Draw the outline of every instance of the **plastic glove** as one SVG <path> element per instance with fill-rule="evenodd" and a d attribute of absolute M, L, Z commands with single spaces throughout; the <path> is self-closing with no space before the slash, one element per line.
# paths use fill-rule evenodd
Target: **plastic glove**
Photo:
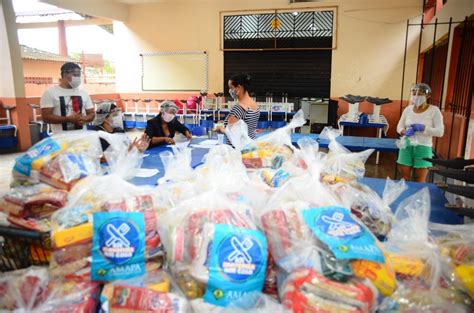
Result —
<path fill-rule="evenodd" d="M 411 128 L 413 128 L 415 132 L 423 132 L 425 129 L 425 125 L 423 124 L 413 124 L 412 123 Z"/>
<path fill-rule="evenodd" d="M 405 134 L 406 137 L 410 137 L 414 135 L 415 133 L 415 129 L 412 127 L 410 127 L 406 129 Z"/>

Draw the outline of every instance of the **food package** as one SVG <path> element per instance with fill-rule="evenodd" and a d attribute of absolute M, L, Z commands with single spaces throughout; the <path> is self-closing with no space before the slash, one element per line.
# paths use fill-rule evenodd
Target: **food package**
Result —
<path fill-rule="evenodd" d="M 224 313 L 243 313 L 247 312 L 258 313 L 265 313 L 269 312 L 276 313 L 290 313 L 291 311 L 285 307 L 276 300 L 266 295 L 256 292 L 252 292 L 246 294 L 230 303 L 227 307 L 219 307 L 206 302 L 200 298 L 191 301 L 191 306 L 195 312 Z"/>
<path fill-rule="evenodd" d="M 57 280 L 51 279 L 46 268 L 33 266 L 26 269 L 5 273 L 0 279 L 0 310 L 5 310 L 19 312 L 40 312 L 69 313 L 90 312 L 95 310 L 97 303 L 97 299 L 99 288 L 98 284 L 85 280 Z"/>
<path fill-rule="evenodd" d="M 98 133 L 94 131 L 72 131 L 65 134 L 61 134 L 44 139 L 33 146 L 24 154 L 17 158 L 13 170 L 13 176 L 14 180 L 37 183 L 42 176 L 54 185 L 59 186 L 89 174 L 97 173 L 100 169 L 99 160 L 102 153 Z M 39 173 L 47 164 L 61 154 L 64 154 L 58 160 L 56 165 L 43 172 L 44 176 Z"/>
<path fill-rule="evenodd" d="M 322 171 L 323 178 L 325 182 L 346 182 L 362 178 L 365 173 L 365 163 L 370 156 L 375 151 L 374 149 L 370 149 L 360 152 L 351 152 L 339 143 L 338 143 L 336 139 L 340 134 L 341 131 L 327 127 L 321 132 L 320 137 L 329 139 L 330 143 L 329 146 L 329 150 L 324 167 Z"/>
<path fill-rule="evenodd" d="M 161 257 L 162 253 L 161 243 L 157 229 L 157 213 L 155 209 L 155 203 L 152 187 L 137 187 L 125 181 L 123 177 L 114 172 L 105 176 L 89 176 L 80 180 L 70 192 L 67 205 L 52 216 L 52 238 L 53 250 L 52 259 L 50 264 L 51 270 L 55 275 L 71 277 L 83 277 L 88 275 L 95 280 L 124 279 L 137 275 L 141 275 L 146 269 L 144 262 L 162 263 Z M 132 150 L 129 155 L 130 163 L 123 155 L 116 165 L 123 164 L 121 175 L 129 176 L 138 162 L 132 159 L 142 157 Z M 69 253 L 79 255 L 83 253 L 81 257 L 74 259 L 62 258 Z M 87 245 L 93 242 L 92 248 L 87 251 Z M 130 258 L 123 257 L 130 254 Z"/>
<path fill-rule="evenodd" d="M 404 180 L 395 182 L 387 178 L 383 195 L 383 198 L 380 198 L 377 193 L 367 186 L 361 183 L 340 183 L 333 185 L 331 189 L 338 195 L 342 203 L 351 210 L 351 213 L 361 220 L 371 231 L 377 238 L 384 239 L 390 230 L 393 222 L 393 214 L 389 205 L 407 188 Z"/>
<path fill-rule="evenodd" d="M 218 306 L 227 306 L 232 300 L 252 291 L 262 291 L 265 277 L 267 256 L 267 245 L 266 240 L 262 233 L 256 229 L 246 205 L 235 202 L 231 202 L 229 198 L 212 192 L 207 192 L 199 196 L 183 201 L 176 209 L 168 211 L 159 217 L 159 229 L 168 257 L 169 264 L 176 281 L 187 297 L 192 299 L 202 297 L 205 301 Z"/>
<path fill-rule="evenodd" d="M 444 224 L 430 223 L 429 228 L 431 234 L 434 238 L 440 252 L 443 278 L 457 288 L 467 293 L 474 299 L 474 233 L 471 224 L 459 225 L 448 225 Z"/>
<path fill-rule="evenodd" d="M 174 286 L 170 275 L 163 271 L 159 270 L 154 270 L 142 276 L 126 280 L 122 280 L 105 284 L 101 294 L 101 306 L 100 311 L 105 313 L 124 312 L 155 312 L 184 313 L 189 311 L 189 305 L 185 297 L 180 293 L 178 288 Z"/>
<path fill-rule="evenodd" d="M 348 313 L 371 312 L 375 309 L 377 296 L 377 291 L 369 284 L 357 279 L 352 279 L 348 282 L 344 283 L 339 282 L 329 279 L 315 271 L 310 269 L 300 269 L 290 274 L 285 280 L 280 291 L 280 298 L 283 305 L 295 313 L 312 312 L 331 313 L 329 312 L 339 313 L 343 312 Z"/>
<path fill-rule="evenodd" d="M 474 308 L 472 301 L 467 295 L 451 288 L 442 287 L 438 286 L 433 289 L 424 287 L 415 282 L 401 284 L 394 293 L 389 297 L 384 298 L 381 302 L 378 309 L 379 312 L 399 312 L 403 313 L 420 312 L 460 313 L 468 313 L 473 312 Z"/>
<path fill-rule="evenodd" d="M 30 186 L 19 186 L 11 189 L 0 198 L 0 211 L 18 216 L 31 216 L 29 215 L 35 216 L 35 212 L 39 214 L 43 205 L 49 205 L 54 208 L 60 208 L 65 205 L 67 198 L 67 193 L 63 192 L 44 184 L 38 184 Z M 34 211 L 32 212 L 27 212 L 27 210 Z"/>
<path fill-rule="evenodd" d="M 247 168 L 266 168 L 279 169 L 285 161 L 289 161 L 293 157 L 294 148 L 291 142 L 291 131 L 296 128 L 304 125 L 305 121 L 303 112 L 299 111 L 294 116 L 291 122 L 286 126 L 259 138 L 255 142 L 248 137 L 247 125 L 242 121 L 238 121 L 237 123 L 230 125 L 226 128 L 226 134 L 234 147 L 242 152 L 242 161 Z"/>
<path fill-rule="evenodd" d="M 440 260 L 436 247 L 429 238 L 428 225 L 430 210 L 430 197 L 428 188 L 425 188 L 420 191 L 405 199 L 400 203 L 395 213 L 395 221 L 384 245 L 386 255 L 398 277 L 399 282 L 417 281 L 422 286 L 433 289 L 437 287 L 440 280 L 441 272 L 441 267 Z"/>

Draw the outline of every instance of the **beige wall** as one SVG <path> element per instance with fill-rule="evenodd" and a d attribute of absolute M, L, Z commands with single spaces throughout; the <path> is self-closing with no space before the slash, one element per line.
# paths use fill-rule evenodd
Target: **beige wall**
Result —
<path fill-rule="evenodd" d="M 416 17 L 421 12 L 421 2 L 416 0 L 385 1 L 375 0 L 338 0 L 300 5 L 289 5 L 287 0 L 245 1 L 215 0 L 201 1 L 175 1 L 171 3 L 142 4 L 130 6 L 130 14 L 126 23 L 114 22 L 114 31 L 120 48 L 116 62 L 117 68 L 117 92 L 141 92 L 141 62 L 139 54 L 145 52 L 181 50 L 209 50 L 209 92 L 222 91 L 223 79 L 223 53 L 219 48 L 219 12 L 229 10 L 248 10 L 282 8 L 288 9 L 311 6 L 338 6 L 337 49 L 333 51 L 331 96 L 338 96 L 348 93 L 388 97 L 399 100 L 400 96 L 404 46 L 407 18 Z M 409 53 L 407 62 L 407 87 L 414 81 L 417 49 L 417 32 L 411 32 L 409 38 Z"/>
<path fill-rule="evenodd" d="M 28 59 L 23 59 L 23 71 L 24 77 L 51 77 L 56 84 L 60 78 L 60 69 L 64 62 L 40 61 Z"/>

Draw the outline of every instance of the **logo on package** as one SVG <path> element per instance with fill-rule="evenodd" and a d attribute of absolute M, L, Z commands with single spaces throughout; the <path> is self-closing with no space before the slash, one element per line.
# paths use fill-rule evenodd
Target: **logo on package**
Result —
<path fill-rule="evenodd" d="M 222 273 L 231 280 L 239 282 L 245 281 L 255 276 L 260 270 L 261 265 L 264 260 L 262 260 L 262 255 L 261 248 L 258 242 L 257 242 L 248 236 L 237 236 L 233 235 L 223 240 L 218 249 L 218 264 Z"/>
<path fill-rule="evenodd" d="M 320 215 L 317 219 L 315 223 L 318 228 L 324 233 L 330 236 L 342 238 L 349 237 L 353 237 L 358 235 L 362 233 L 362 229 L 349 215 L 342 211 L 338 210 L 328 210 Z"/>
<path fill-rule="evenodd" d="M 100 239 L 99 240 L 100 251 L 104 257 L 111 262 L 116 263 L 122 263 L 126 262 L 132 258 L 140 248 L 139 231 L 137 226 L 126 219 L 118 218 L 107 221 L 102 225 L 99 231 Z"/>

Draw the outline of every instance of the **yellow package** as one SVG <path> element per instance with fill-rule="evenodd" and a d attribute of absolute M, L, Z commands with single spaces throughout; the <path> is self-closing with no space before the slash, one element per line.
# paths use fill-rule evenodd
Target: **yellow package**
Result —
<path fill-rule="evenodd" d="M 147 284 L 146 288 L 157 292 L 161 292 L 165 293 L 170 292 L 170 282 L 168 279 L 164 279 L 163 281 L 157 283 Z"/>
<path fill-rule="evenodd" d="M 42 156 L 35 160 L 31 162 L 31 169 L 34 170 L 39 170 L 48 162 L 67 148 L 67 145 L 65 144 L 60 144 L 59 147 L 60 147 L 59 150 L 57 150 L 46 155 Z"/>
<path fill-rule="evenodd" d="M 352 262 L 352 268 L 355 276 L 361 278 L 366 278 L 370 280 L 383 296 L 389 296 L 395 291 L 397 287 L 395 273 L 392 271 L 390 262 L 386 257 L 386 263 L 380 263 L 371 261 L 363 260 L 357 260 Z"/>
<path fill-rule="evenodd" d="M 474 297 L 474 265 L 466 264 L 462 265 L 460 265 L 455 268 L 454 272 L 456 276 L 462 283 L 464 287 L 471 297 Z"/>
<path fill-rule="evenodd" d="M 387 252 L 386 255 L 386 259 L 392 266 L 395 272 L 398 274 L 413 276 L 420 276 L 424 270 L 425 266 L 422 259 L 414 257 L 410 257 L 402 255 L 398 255 L 393 253 Z"/>
<path fill-rule="evenodd" d="M 65 246 L 77 243 L 83 241 L 92 239 L 93 231 L 93 227 L 92 223 L 88 222 L 80 225 L 65 229 L 58 230 L 53 233 L 53 240 L 55 248 L 61 248 Z"/>

